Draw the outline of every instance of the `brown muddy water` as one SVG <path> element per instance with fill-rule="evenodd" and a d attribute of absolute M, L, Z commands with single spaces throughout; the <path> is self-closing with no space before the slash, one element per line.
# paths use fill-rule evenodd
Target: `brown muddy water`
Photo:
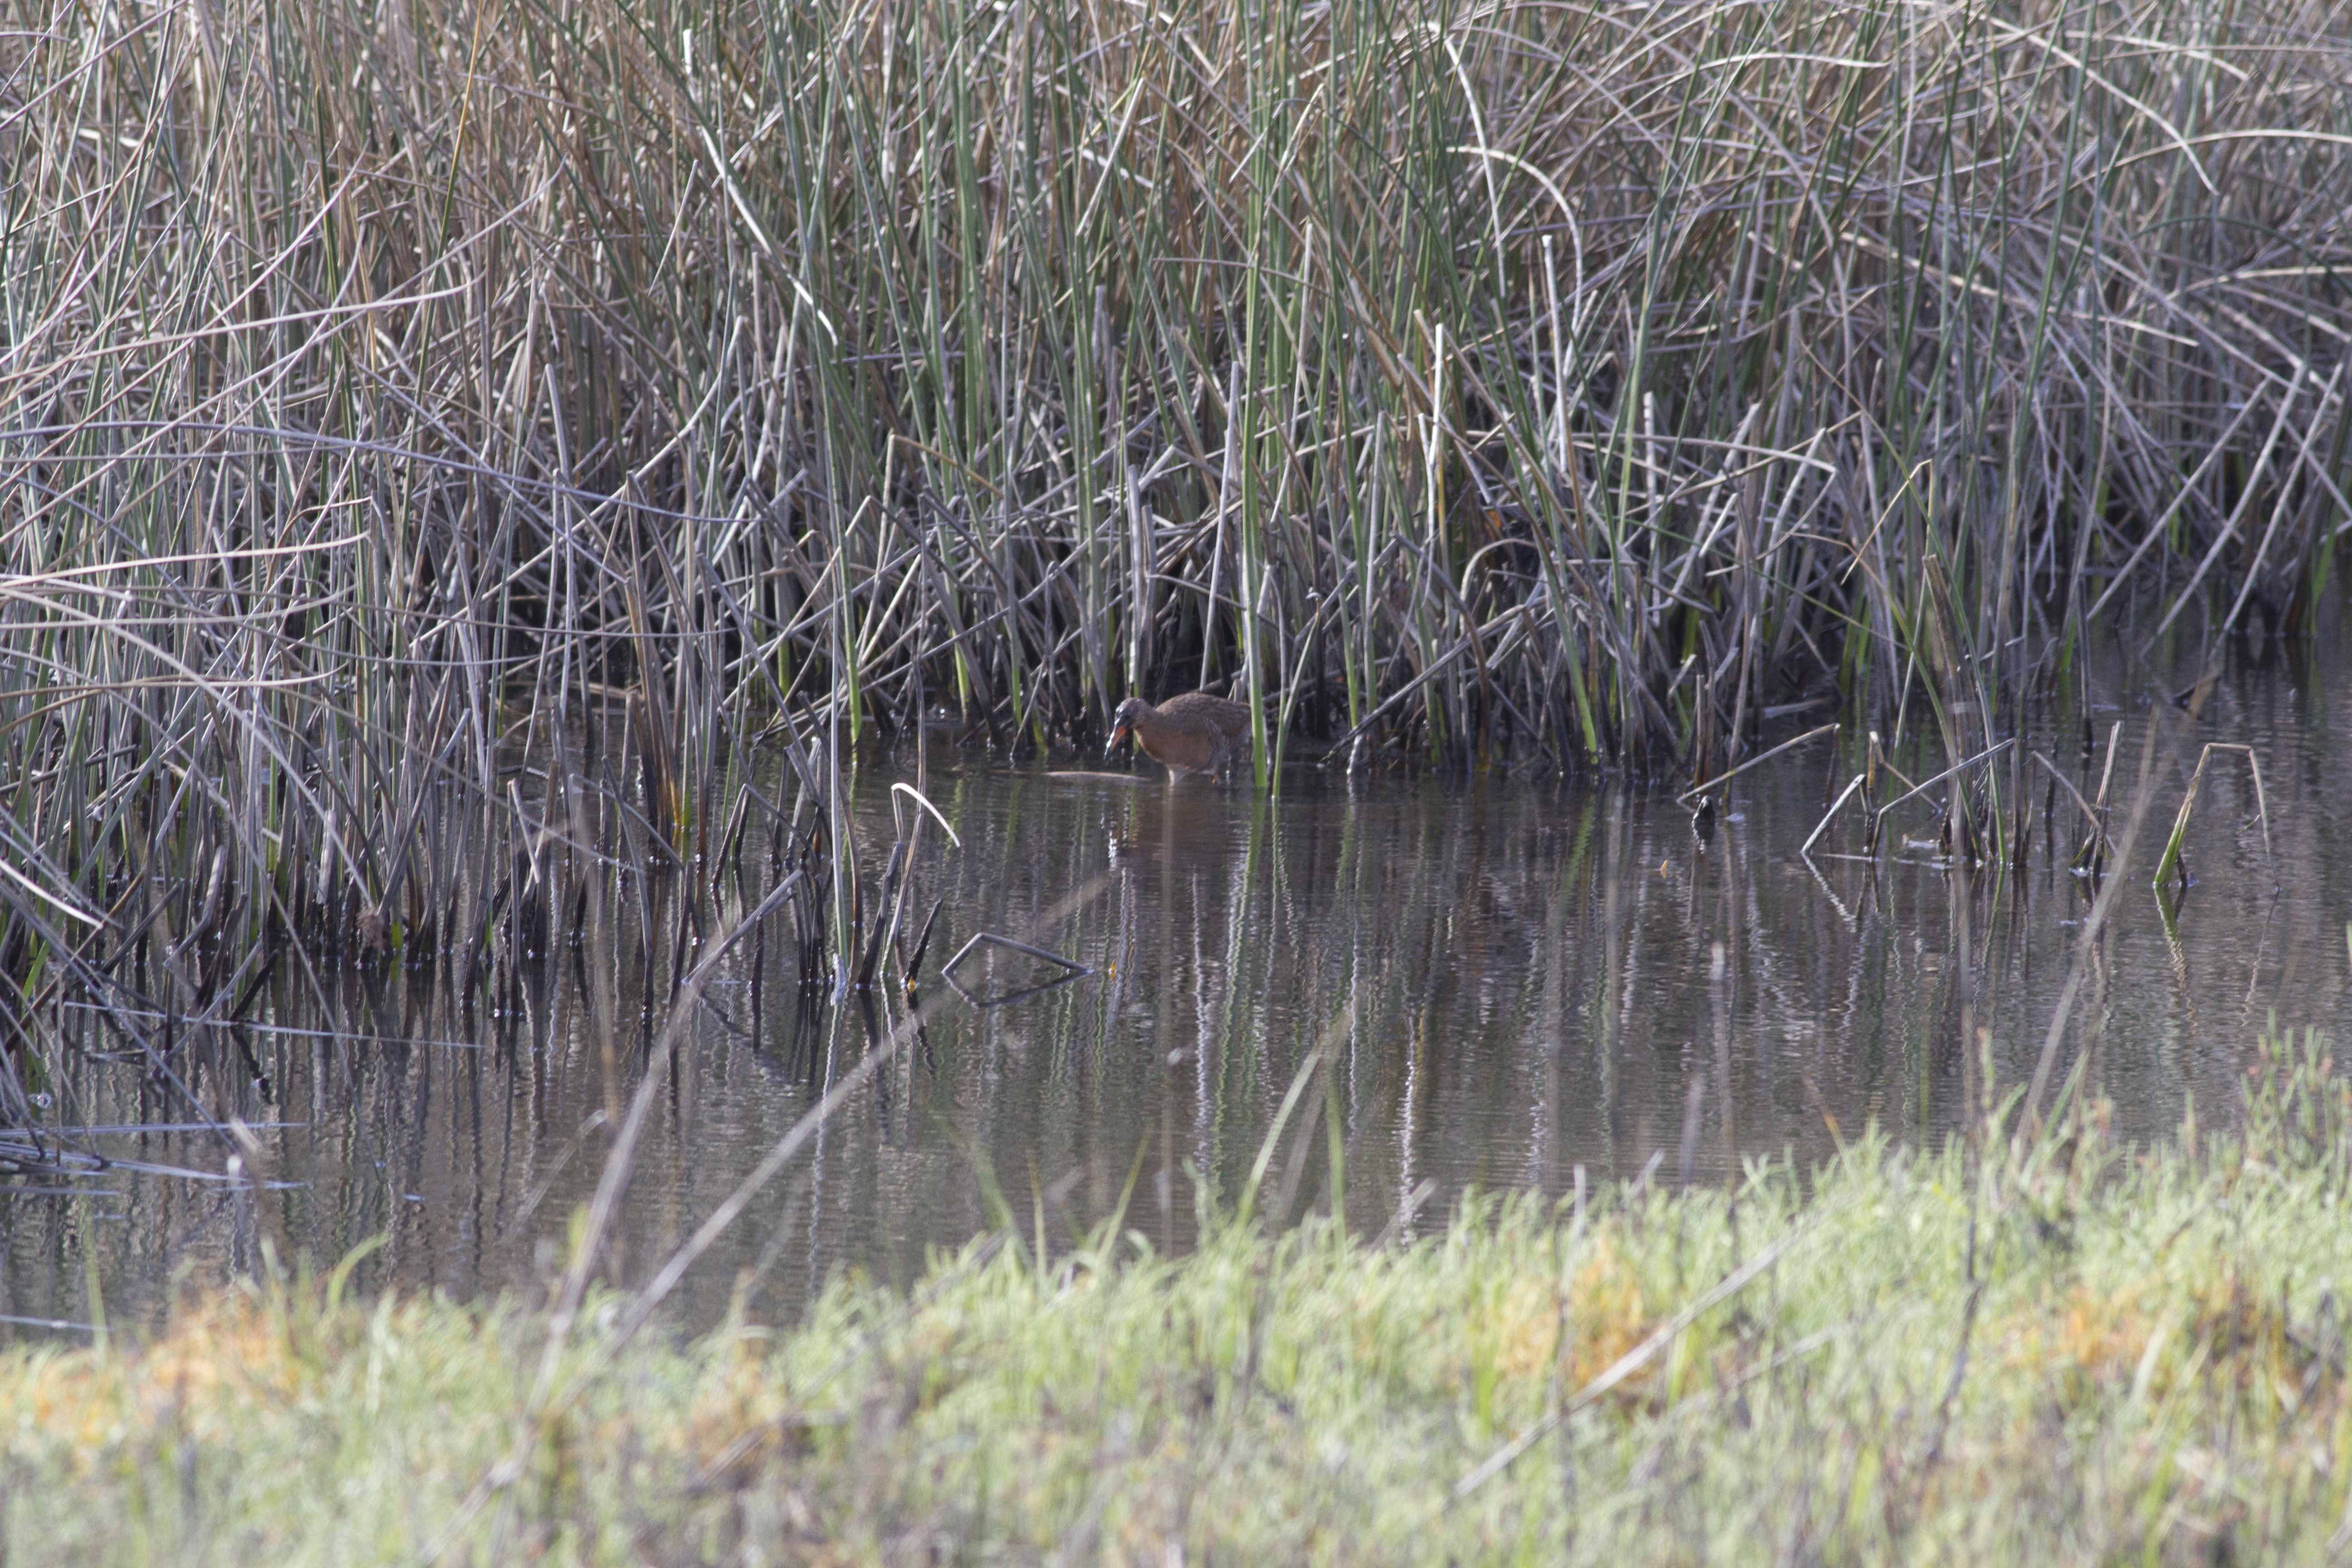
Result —
<path fill-rule="evenodd" d="M 1579 1176 L 1717 1180 L 1763 1155 L 1816 1161 L 1870 1127 L 1916 1144 L 1961 1128 L 1986 1091 L 2027 1079 L 2072 964 L 2084 965 L 2066 1054 L 2130 1134 L 2168 1133 L 2193 1096 L 2201 1123 L 2226 1122 L 2265 1019 L 2332 1028 L 2346 1016 L 2352 896 L 2352 682 L 2276 670 L 2226 678 L 2199 717 L 2130 700 L 2091 714 L 2099 733 L 2124 723 L 2115 789 L 2127 797 L 2147 726 L 2158 728 L 2148 824 L 2108 926 L 2082 952 L 2090 886 L 2062 864 L 2077 826 L 2035 767 L 2027 872 L 1962 874 L 1937 855 L 1929 803 L 1898 815 L 1879 863 L 1861 861 L 1851 823 L 1798 853 L 1857 757 L 1819 742 L 1740 779 L 1709 837 L 1667 793 L 1549 780 L 1359 778 L 1295 768 L 1277 800 L 1158 773 L 1088 777 L 1088 758 L 1034 765 L 931 742 L 929 791 L 963 844 L 928 835 L 909 907 L 944 900 L 922 975 L 923 1033 L 857 1089 L 688 1279 L 683 1321 L 709 1322 L 740 1283 L 756 1316 L 786 1317 L 843 1268 L 898 1283 L 1010 1213 L 1059 1240 L 1110 1214 L 1135 1173 L 1126 1223 L 1163 1248 L 1187 1244 L 1198 1180 L 1237 1190 L 1303 1060 L 1328 1043 L 1350 1221 L 1366 1231 L 1436 1225 L 1465 1188 L 1571 1191 Z M 0 1314 L 79 1323 L 155 1312 L 174 1281 L 304 1254 L 327 1265 L 378 1236 L 357 1282 L 470 1294 L 541 1286 L 574 1210 L 587 1199 L 644 1038 L 642 974 L 622 974 L 618 1059 L 583 999 L 596 957 L 559 951 L 526 985 L 467 1010 L 443 971 L 327 975 L 329 1005 L 283 973 L 242 1042 L 188 1051 L 182 1070 L 214 1114 L 249 1124 L 260 1155 L 240 1160 L 208 1130 L 114 1131 L 94 1141 L 113 1156 L 216 1178 L 115 1167 L 58 1194 L 20 1185 L 1 1200 Z M 659 1100 L 619 1223 L 612 1277 L 640 1280 L 905 1013 L 802 1004 L 782 936 L 730 957 Z M 2273 848 L 2266 853 L 2244 764 L 2216 758 L 2188 838 L 2193 886 L 2169 930 L 2147 881 L 2201 744 L 2251 743 L 2264 772 Z M 1065 953 L 1092 973 L 999 1003 L 1048 970 L 1002 953 L 959 974 L 978 1004 L 939 983 L 940 963 L 979 930 Z M 135 1067 L 90 1059 L 71 1068 L 70 1100 L 124 1128 L 165 1111 Z M 915 771 L 906 748 L 864 761 L 854 791 L 858 841 L 876 866 L 893 835 L 890 784 Z M 2091 794 L 2098 773 L 2074 719 L 2032 743 Z M 1292 1210 L 1328 1203 L 1328 1140 L 1318 1131 Z"/>

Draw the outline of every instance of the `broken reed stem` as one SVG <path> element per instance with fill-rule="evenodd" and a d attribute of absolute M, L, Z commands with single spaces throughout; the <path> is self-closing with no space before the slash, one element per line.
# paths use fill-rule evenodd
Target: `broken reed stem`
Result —
<path fill-rule="evenodd" d="M 2162 899 L 2168 880 L 2179 879 L 2179 891 L 2186 891 L 2187 879 L 2180 855 L 2207 765 L 2215 752 L 2237 752 L 2246 757 L 2252 775 L 2266 862 L 2273 861 L 2266 804 L 2258 759 L 2252 746 L 2238 743 L 2209 742 L 2202 748 L 2150 884 Z"/>
<path fill-rule="evenodd" d="M 1119 697 L 1241 679 L 1262 768 L 1293 731 L 1349 736 L 1349 761 L 1507 758 L 1730 775 L 1764 747 L 1767 714 L 1830 691 L 1898 749 L 1924 713 L 1947 763 L 2015 735 L 2036 648 L 2081 635 L 2181 560 L 2252 633 L 2307 628 L 2352 481 L 2340 337 L 2352 268 L 2352 13 L 2291 0 L 2092 19 L 2060 57 L 2022 0 L 1921 16 L 1885 1 L 1702 9 L 1664 34 L 1529 0 L 1425 11 L 1386 0 L 1067 16 L 982 5 L 535 5 L 488 28 L 453 8 L 226 4 L 0 33 L 0 975 L 44 1052 L 55 976 L 114 1007 L 200 1013 L 235 999 L 247 954 L 291 937 L 306 976 L 354 952 L 422 958 L 480 942 L 497 867 L 529 850 L 502 919 L 562 924 L 648 871 L 739 848 L 745 748 L 772 725 L 825 817 L 796 919 L 849 981 L 859 887 L 839 807 L 845 749 L 944 703 L 995 739 L 1034 747 L 1094 733 Z M 175 990 L 151 996 L 113 960 L 143 941 Z M 461 55 L 403 47 L 410 34 L 468 39 Z M 2145 106 L 2193 100 L 2193 130 Z"/>

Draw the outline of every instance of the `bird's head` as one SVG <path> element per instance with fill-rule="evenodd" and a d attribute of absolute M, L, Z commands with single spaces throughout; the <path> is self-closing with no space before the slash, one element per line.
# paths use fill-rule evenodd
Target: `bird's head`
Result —
<path fill-rule="evenodd" d="M 1105 753 L 1107 757 L 1112 754 L 1122 742 L 1129 739 L 1139 720 L 1147 710 L 1147 705 L 1139 699 L 1129 698 L 1122 702 L 1114 712 L 1111 729 Z"/>

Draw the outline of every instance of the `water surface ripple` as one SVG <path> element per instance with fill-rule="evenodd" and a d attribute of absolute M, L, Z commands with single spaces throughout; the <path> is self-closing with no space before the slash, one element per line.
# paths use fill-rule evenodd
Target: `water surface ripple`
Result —
<path fill-rule="evenodd" d="M 1740 780 L 1709 837 L 1666 794 L 1540 781 L 1454 783 L 1293 772 L 1278 801 L 1197 781 L 1078 776 L 932 744 L 927 783 L 964 847 L 929 835 L 909 907 L 944 900 L 923 982 L 924 1034 L 856 1092 L 800 1159 L 763 1192 L 686 1287 L 688 1319 L 709 1322 L 741 1280 L 758 1314 L 787 1315 L 842 1267 L 900 1283 L 1009 1211 L 1059 1239 L 1108 1214 L 1135 1173 L 1127 1223 L 1168 1248 L 1191 1236 L 1196 1178 L 1237 1190 L 1303 1060 L 1327 1045 L 1352 1222 L 1427 1227 L 1467 1188 L 1570 1190 L 1577 1174 L 1717 1180 L 1758 1155 L 1816 1160 L 1870 1128 L 1915 1143 L 1958 1128 L 1986 1089 L 2027 1078 L 2081 938 L 2090 888 L 2059 863 L 2075 828 L 2034 769 L 2030 865 L 2023 876 L 1956 872 L 1936 851 L 1932 808 L 1904 815 L 1877 866 L 1850 857 L 1857 835 L 1834 828 L 1811 862 L 1797 852 L 1854 762 L 1817 744 Z M 328 976 L 328 1006 L 281 972 L 240 1057 L 191 1055 L 184 1068 L 215 1112 L 252 1125 L 266 1187 L 116 1169 L 76 1196 L 0 1197 L 6 1247 L 0 1313 L 87 1321 L 93 1279 L 116 1315 L 155 1310 L 175 1273 L 251 1266 L 263 1245 L 330 1261 L 381 1232 L 361 1281 L 469 1294 L 542 1281 L 571 1215 L 594 1187 L 609 1118 L 629 1094 L 644 976 L 621 975 L 618 1052 L 583 999 L 588 957 L 561 954 L 502 1020 L 458 1007 L 444 976 L 397 972 Z M 2224 1121 L 2264 1020 L 2329 1026 L 2345 1016 L 2352 883 L 2342 683 L 2272 675 L 2227 680 L 2197 720 L 2160 708 L 2148 837 L 2107 929 L 2089 949 L 2068 1055 L 2130 1134 L 2167 1132 L 2193 1095 L 2201 1121 Z M 642 1279 L 894 1022 L 890 1009 L 799 1007 L 782 938 L 729 961 L 650 1126 L 610 1265 L 620 1279 Z M 1069 955 L 1091 976 L 977 1007 L 938 984 L 939 962 L 982 929 Z M 2274 853 L 2266 857 L 2243 764 L 2210 768 L 2187 848 L 2195 885 L 2169 931 L 2146 880 L 2201 744 L 2248 742 L 2263 763 Z M 128 1067 L 81 1065 L 70 1098 L 124 1125 L 171 1110 Z M 124 1158 L 221 1173 L 229 1154 L 205 1131 L 109 1133 L 99 1145 Z M 889 784 L 912 773 L 906 751 L 864 764 L 854 797 L 860 846 L 877 868 L 893 833 Z M 985 1000 L 1046 977 L 1034 961 L 998 952 L 958 976 Z M 1292 1209 L 1327 1203 L 1328 1127 L 1300 1166 Z M 2125 726 L 2117 790 L 2127 790 L 2148 708 L 2093 715 Z M 2053 760 L 2093 790 L 2078 726 Z"/>

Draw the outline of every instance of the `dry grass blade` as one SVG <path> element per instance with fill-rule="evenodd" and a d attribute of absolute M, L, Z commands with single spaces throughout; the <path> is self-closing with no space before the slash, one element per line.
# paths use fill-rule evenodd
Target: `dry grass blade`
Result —
<path fill-rule="evenodd" d="M 1564 1404 L 1531 1425 L 1455 1482 L 1451 1496 L 1458 1501 L 1508 1468 L 1545 1435 L 1640 1371 L 1707 1311 L 1736 1295 L 1798 1244 L 1817 1232 L 1839 1205 L 1826 1205 L 1737 1268 L 1577 1390 Z"/>
<path fill-rule="evenodd" d="M 1832 722 L 1813 729 L 1782 742 L 1685 792 L 1677 797 L 1677 803 L 1685 805 L 1695 798 L 1716 792 L 1744 773 L 1812 740 L 1837 732 L 1841 726 Z"/>
<path fill-rule="evenodd" d="M 741 851 L 747 739 L 774 729 L 824 819 L 794 836 L 805 973 L 843 988 L 874 965 L 842 792 L 857 745 L 951 711 L 970 731 L 1033 749 L 1095 734 L 1119 698 L 1219 683 L 1245 699 L 1262 780 L 1296 734 L 1349 736 L 1346 752 L 1469 767 L 1515 755 L 1723 780 L 1753 756 L 1766 715 L 1823 700 L 1948 764 L 1999 745 L 2085 630 L 2181 565 L 2164 619 L 2210 595 L 2218 624 L 2259 638 L 2307 627 L 2347 509 L 2343 320 L 2352 306 L 2352 12 L 2278 0 L 2209 14 L 2178 0 L 2053 35 L 2037 7 L 1700 4 L 1668 28 L 1626 27 L 1540 0 L 1429 9 L 1389 0 L 1070 14 L 965 0 L 879 10 L 838 0 L 477 9 L 223 0 L 0 34 L 0 818 L 10 823 L 0 994 L 62 974 L 13 1026 L 37 1056 L 67 1050 L 51 1003 L 124 1001 L 109 968 L 144 940 L 171 952 L 166 1016 L 233 1012 L 248 953 L 293 937 L 306 977 L 347 958 L 499 963 L 638 901 L 646 877 Z"/>

